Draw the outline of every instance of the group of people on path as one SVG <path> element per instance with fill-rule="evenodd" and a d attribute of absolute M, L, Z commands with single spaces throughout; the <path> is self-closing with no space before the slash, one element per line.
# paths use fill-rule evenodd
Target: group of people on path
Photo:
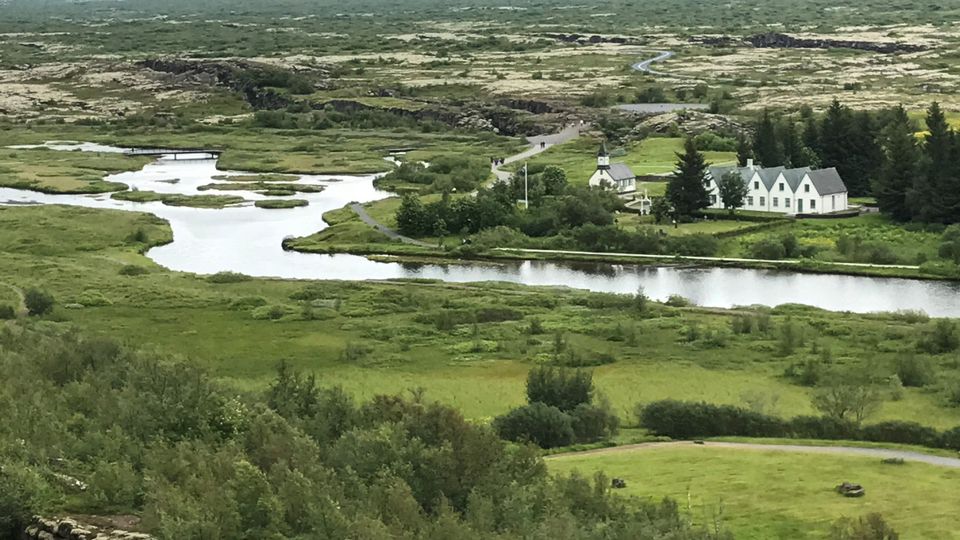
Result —
<path fill-rule="evenodd" d="M 500 158 L 492 157 L 490 159 L 492 167 L 498 167 L 504 165 L 505 162 L 504 158 Z"/>

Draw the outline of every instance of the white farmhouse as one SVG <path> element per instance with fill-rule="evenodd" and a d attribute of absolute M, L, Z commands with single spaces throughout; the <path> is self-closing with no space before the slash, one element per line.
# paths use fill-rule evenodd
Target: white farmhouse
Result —
<path fill-rule="evenodd" d="M 789 215 L 804 214 L 824 214 L 848 210 L 848 197 L 847 188 L 835 168 L 813 170 L 808 167 L 789 169 L 782 167 L 765 168 L 755 167 L 751 159 L 745 167 L 710 167 L 707 187 L 711 203 L 710 208 L 723 209 L 724 205 L 720 199 L 718 183 L 723 176 L 732 172 L 737 173 L 748 188 L 742 209 L 747 210 L 780 213 Z"/>
<path fill-rule="evenodd" d="M 636 176 L 626 164 L 619 163 L 611 165 L 609 154 L 603 142 L 597 155 L 597 170 L 589 180 L 589 186 L 592 187 L 612 189 L 621 194 L 628 193 L 636 192 Z"/>

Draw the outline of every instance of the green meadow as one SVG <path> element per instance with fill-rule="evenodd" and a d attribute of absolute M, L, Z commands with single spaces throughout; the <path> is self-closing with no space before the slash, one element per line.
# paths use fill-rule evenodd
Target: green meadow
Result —
<path fill-rule="evenodd" d="M 627 487 L 620 491 L 626 495 L 657 499 L 666 496 L 675 498 L 696 523 L 711 525 L 717 518 L 739 539 L 787 538 L 800 540 L 826 538 L 832 523 L 841 518 L 858 518 L 870 513 L 880 513 L 901 535 L 903 540 L 948 539 L 960 538 L 960 516 L 956 512 L 960 499 L 956 486 L 960 479 L 960 470 L 909 462 L 903 465 L 889 465 L 871 457 L 786 453 L 773 451 L 711 448 L 709 442 L 704 446 L 655 447 L 601 454 L 571 454 L 552 457 L 546 461 L 553 472 L 579 471 L 588 476 L 600 471 L 609 477 L 626 479 Z M 844 480 L 865 486 L 866 494 L 863 498 L 844 498 L 833 489 Z"/>
<path fill-rule="evenodd" d="M 251 390 L 264 388 L 279 360 L 316 375 L 324 385 L 342 385 L 358 397 L 422 387 L 431 397 L 458 406 L 470 419 L 490 418 L 523 401 L 524 375 L 533 364 L 565 359 L 593 365 L 598 387 L 628 423 L 635 404 L 666 398 L 697 400 L 753 406 L 784 416 L 813 413 L 809 390 L 784 375 L 790 367 L 830 352 L 831 369 L 870 369 L 880 377 L 891 373 L 897 355 L 911 351 L 929 325 L 922 317 L 833 313 L 796 306 L 767 309 L 722 310 L 652 304 L 638 313 L 634 297 L 590 293 L 562 288 L 529 288 L 497 283 L 449 284 L 438 282 L 311 282 L 245 278 L 231 275 L 204 277 L 162 269 L 140 254 L 150 246 L 171 241 L 171 231 L 163 221 L 145 214 L 53 206 L 0 208 L 0 227 L 7 232 L 0 239 L 0 291 L 42 286 L 58 299 L 54 320 L 192 358 L 228 384 Z M 904 419 L 948 429 L 960 423 L 960 409 L 949 407 L 938 386 L 904 389 L 896 401 L 888 399 L 871 420 Z M 735 317 L 746 315 L 771 318 L 768 331 L 740 335 L 732 332 Z M 953 379 L 958 360 L 955 352 L 930 356 L 943 384 Z M 782 334 L 788 326 L 802 335 L 789 352 L 782 351 Z"/>

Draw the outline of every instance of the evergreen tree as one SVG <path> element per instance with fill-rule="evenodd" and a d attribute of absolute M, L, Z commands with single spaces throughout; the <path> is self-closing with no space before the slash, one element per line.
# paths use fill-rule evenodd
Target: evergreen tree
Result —
<path fill-rule="evenodd" d="M 817 161 L 819 161 L 819 157 L 821 153 L 820 133 L 816 118 L 811 114 L 804 118 L 804 128 L 802 136 L 804 146 L 811 151 L 817 156 Z"/>
<path fill-rule="evenodd" d="M 855 184 L 857 180 L 850 177 L 850 168 L 848 160 L 852 151 L 851 142 L 851 137 L 853 129 L 853 116 L 849 108 L 841 104 L 838 100 L 834 99 L 823 118 L 819 131 L 819 137 L 821 164 L 824 167 L 836 167 L 847 186 L 849 191 L 853 194 L 851 181 Z"/>
<path fill-rule="evenodd" d="M 747 166 L 749 160 L 754 158 L 753 149 L 749 141 L 745 135 L 739 134 L 737 141 L 737 156 L 738 164 L 741 168 Z"/>
<path fill-rule="evenodd" d="M 856 196 L 862 196 L 871 194 L 871 183 L 879 173 L 883 158 L 883 150 L 878 141 L 879 135 L 871 113 L 866 111 L 860 111 L 852 115 L 851 128 L 848 140 L 848 150 L 841 165 L 843 170 L 838 167 L 851 195 Z"/>
<path fill-rule="evenodd" d="M 679 216 L 691 216 L 710 204 L 709 196 L 706 188 L 707 166 L 704 156 L 697 149 L 692 138 L 688 138 L 685 143 L 684 152 L 676 154 L 678 158 L 677 167 L 667 187 L 667 197 L 673 206 L 675 213 Z"/>
<path fill-rule="evenodd" d="M 908 193 L 919 175 L 921 168 L 921 155 L 917 145 L 912 124 L 902 105 L 892 109 L 888 123 L 881 134 L 883 158 L 879 173 L 873 183 L 873 193 L 881 210 L 899 221 L 907 221 L 913 216 L 907 201 Z"/>
<path fill-rule="evenodd" d="M 804 160 L 803 150 L 803 146 L 795 125 L 791 119 L 785 118 L 781 122 L 778 128 L 778 138 L 782 147 L 783 157 L 782 165 L 789 167 L 801 167 L 800 163 Z"/>
<path fill-rule="evenodd" d="M 429 234 L 433 228 L 436 222 L 437 216 L 432 214 L 422 203 L 419 197 L 412 195 L 406 195 L 403 198 L 400 206 L 396 214 L 397 225 L 400 232 L 409 236 L 423 236 Z"/>
<path fill-rule="evenodd" d="M 954 136 L 938 103 L 934 102 L 927 111 L 926 121 L 928 133 L 923 144 L 926 165 L 924 173 L 919 176 L 909 197 L 910 205 L 916 219 L 926 222 L 943 222 L 950 221 L 945 196 L 945 189 L 950 186 L 950 173 L 953 168 L 951 161 L 955 145 Z"/>
<path fill-rule="evenodd" d="M 755 157 L 763 167 L 773 167 L 782 165 L 784 161 L 783 151 L 779 143 L 774 122 L 768 110 L 764 110 L 754 135 L 753 146 L 753 150 Z"/>

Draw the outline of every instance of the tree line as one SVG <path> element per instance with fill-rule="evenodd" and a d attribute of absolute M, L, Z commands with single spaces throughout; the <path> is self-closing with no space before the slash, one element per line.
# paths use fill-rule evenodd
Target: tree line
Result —
<path fill-rule="evenodd" d="M 881 210 L 896 220 L 946 224 L 960 222 L 960 135 L 948 123 L 944 112 L 935 101 L 926 112 L 924 133 L 901 105 L 878 111 L 853 110 L 835 99 L 825 113 L 818 116 L 808 107 L 801 109 L 799 117 L 774 115 L 767 110 L 761 114 L 751 138 L 742 137 L 738 146 L 738 162 L 744 167 L 751 158 L 764 167 L 776 166 L 821 168 L 836 167 L 851 196 L 874 196 Z"/>
<path fill-rule="evenodd" d="M 0 371 L 18 374 L 0 381 L 0 540 L 18 539 L 32 516 L 68 512 L 141 515 L 144 529 L 162 539 L 397 538 L 513 538 L 656 539 L 705 540 L 729 537 L 695 528 L 673 501 L 656 502 L 613 496 L 608 478 L 551 477 L 534 447 L 504 443 L 490 427 L 465 420 L 457 410 L 428 400 L 420 390 L 406 395 L 382 395 L 358 404 L 340 388 L 328 386 L 281 363 L 266 392 L 242 392 L 222 387 L 194 363 L 56 326 L 24 322 L 0 327 Z"/>

